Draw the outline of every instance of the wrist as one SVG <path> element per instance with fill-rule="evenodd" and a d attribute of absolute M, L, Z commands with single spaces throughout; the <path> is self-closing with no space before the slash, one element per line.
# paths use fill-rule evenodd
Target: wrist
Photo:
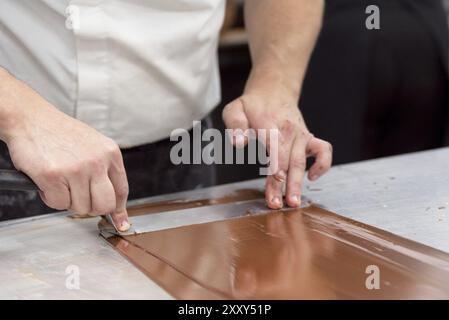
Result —
<path fill-rule="evenodd" d="M 284 100 L 297 104 L 300 96 L 301 81 L 299 75 L 291 75 L 287 72 L 273 66 L 271 67 L 265 67 L 259 66 L 253 68 L 251 72 L 245 87 L 244 93 L 251 95 L 255 94 L 265 96 L 269 95 L 272 96 L 280 96 Z"/>

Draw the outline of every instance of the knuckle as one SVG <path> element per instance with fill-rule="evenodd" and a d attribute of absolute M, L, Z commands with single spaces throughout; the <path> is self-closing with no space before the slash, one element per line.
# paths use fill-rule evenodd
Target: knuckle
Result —
<path fill-rule="evenodd" d="M 116 144 L 113 140 L 109 140 L 109 143 L 106 144 L 106 155 L 114 160 L 116 160 L 121 157 L 121 152 L 119 147 L 117 143 Z"/>
<path fill-rule="evenodd" d="M 99 157 L 92 157 L 86 161 L 86 164 L 91 171 L 92 173 L 97 174 L 104 172 L 105 166 L 103 159 Z"/>
<path fill-rule="evenodd" d="M 308 140 L 309 143 L 312 137 L 313 139 L 313 135 L 309 132 L 307 130 L 301 129 L 299 130 L 298 131 L 298 135 L 301 139 L 305 139 Z"/>
<path fill-rule="evenodd" d="M 113 204 L 109 203 L 103 203 L 105 204 L 96 205 L 96 206 L 92 208 L 92 212 L 89 214 L 95 216 L 107 214 L 114 212 L 115 208 Z"/>
<path fill-rule="evenodd" d="M 320 149 L 326 151 L 326 152 L 331 151 L 332 153 L 333 148 L 332 144 L 330 142 L 320 139 L 318 139 L 316 138 L 318 142 L 318 145 Z"/>
<path fill-rule="evenodd" d="M 233 107 L 233 103 L 232 102 L 228 104 L 223 108 L 223 116 L 225 116 L 231 111 Z"/>
<path fill-rule="evenodd" d="M 227 104 L 224 108 L 222 112 L 222 117 L 224 121 L 229 120 L 229 118 L 233 115 L 235 107 L 235 102 L 230 102 L 232 103 Z"/>
<path fill-rule="evenodd" d="M 319 171 L 326 171 L 330 168 L 331 164 L 330 159 L 318 159 L 316 163 L 316 166 Z"/>
<path fill-rule="evenodd" d="M 290 162 L 290 167 L 299 169 L 303 169 L 304 170 L 306 166 L 306 162 L 305 157 L 297 156 L 296 156 L 292 158 Z"/>
<path fill-rule="evenodd" d="M 73 164 L 72 164 L 65 169 L 62 169 L 62 170 L 67 172 L 70 176 L 77 176 L 83 173 L 83 167 L 81 163 L 77 162 Z"/>
<path fill-rule="evenodd" d="M 43 199 L 45 203 L 45 204 L 54 209 L 59 210 L 64 210 L 68 209 L 69 205 L 68 203 L 61 199 L 56 195 L 54 195 L 51 191 L 47 191 L 44 196 L 45 198 Z"/>
<path fill-rule="evenodd" d="M 281 131 L 285 134 L 290 135 L 294 133 L 298 126 L 295 122 L 289 119 L 287 119 L 283 121 L 281 125 Z"/>
<path fill-rule="evenodd" d="M 124 184 L 116 188 L 116 190 L 115 190 L 117 198 L 123 199 L 128 197 L 129 192 L 129 188 L 128 184 Z"/>
<path fill-rule="evenodd" d="M 63 172 L 62 168 L 60 168 L 53 166 L 48 166 L 42 171 L 41 176 L 46 182 L 51 183 L 57 182 L 60 177 L 62 176 Z"/>

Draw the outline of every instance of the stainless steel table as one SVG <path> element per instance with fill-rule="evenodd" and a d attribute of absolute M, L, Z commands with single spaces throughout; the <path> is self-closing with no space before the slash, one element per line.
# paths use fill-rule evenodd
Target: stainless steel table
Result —
<path fill-rule="evenodd" d="M 111 248 L 98 236 L 97 219 L 72 220 L 65 212 L 28 219 L 24 219 L 0 223 L 0 298 L 59 299 L 85 298 L 92 299 L 171 299 L 169 295 L 135 268 Z M 449 148 L 356 163 L 334 167 L 326 176 L 316 183 L 305 183 L 303 195 L 311 201 L 342 215 L 386 230 L 444 251 L 449 252 Z M 263 179 L 258 179 L 229 185 L 138 200 L 134 204 L 181 198 L 199 198 L 224 195 L 236 189 L 249 188 L 263 188 Z M 78 267 L 80 272 L 80 289 L 66 288 L 66 269 L 70 266 Z"/>

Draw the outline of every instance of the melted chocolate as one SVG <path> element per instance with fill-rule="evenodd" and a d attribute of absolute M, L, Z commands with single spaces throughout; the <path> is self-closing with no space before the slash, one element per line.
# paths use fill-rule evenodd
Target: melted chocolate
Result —
<path fill-rule="evenodd" d="M 255 199 L 264 198 L 264 195 L 262 191 L 254 189 L 240 189 L 226 196 L 217 198 L 191 200 L 179 199 L 168 201 L 155 202 L 141 205 L 130 206 L 128 209 L 129 216 L 135 216 L 153 213 L 157 213 L 176 210 L 198 207 L 209 205 L 222 204 L 238 201 L 252 200 Z"/>
<path fill-rule="evenodd" d="M 182 227 L 142 234 L 120 237 L 116 236 L 107 239 L 113 246 L 146 274 L 176 298 L 187 299 L 393 299 L 449 298 L 449 255 L 445 253 L 364 224 L 340 216 L 315 206 L 286 212 L 273 211 L 266 214 Z M 373 265 L 379 268 L 380 289 L 367 289 L 366 282 L 372 283 L 372 274 L 365 272 Z"/>

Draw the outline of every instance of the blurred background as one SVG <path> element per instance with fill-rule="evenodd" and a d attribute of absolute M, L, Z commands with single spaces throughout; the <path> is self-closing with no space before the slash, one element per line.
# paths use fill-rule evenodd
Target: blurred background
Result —
<path fill-rule="evenodd" d="M 334 149 L 334 164 L 339 164 L 447 146 L 449 141 L 448 86 L 449 37 L 448 26 L 449 0 L 327 0 L 322 30 L 308 69 L 299 105 L 310 130 L 316 136 L 332 142 Z M 216 128 L 225 129 L 220 115 L 223 107 L 242 93 L 251 65 L 243 19 L 243 1 L 228 0 L 226 17 L 222 33 L 219 52 L 222 84 L 222 103 L 214 112 L 213 117 Z M 258 177 L 258 165 L 218 165 L 218 184 L 249 179 Z M 367 30 L 365 23 L 369 14 L 365 13 L 368 5 L 377 5 L 380 9 L 380 30 Z"/>

